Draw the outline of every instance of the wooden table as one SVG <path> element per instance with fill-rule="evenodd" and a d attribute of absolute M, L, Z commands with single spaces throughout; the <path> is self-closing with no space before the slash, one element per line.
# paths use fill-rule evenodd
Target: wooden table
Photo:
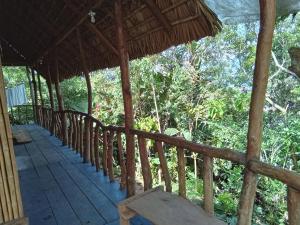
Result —
<path fill-rule="evenodd" d="M 179 196 L 169 193 L 165 192 L 159 187 L 147 191 L 141 194 L 132 197 L 125 200 L 118 205 L 120 217 L 120 225 L 128 225 L 130 224 L 129 220 L 136 215 L 140 215 L 147 219 L 156 225 L 225 225 L 227 224 L 215 218 L 208 215 L 202 208 Z"/>

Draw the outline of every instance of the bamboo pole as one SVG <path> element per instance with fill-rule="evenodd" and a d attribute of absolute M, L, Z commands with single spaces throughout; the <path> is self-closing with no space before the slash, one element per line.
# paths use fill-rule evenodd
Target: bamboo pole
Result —
<path fill-rule="evenodd" d="M 116 0 L 115 3 L 116 32 L 117 36 L 118 48 L 120 60 L 120 65 L 122 86 L 122 90 L 124 106 L 125 116 L 125 123 L 126 145 L 127 167 L 127 193 L 129 197 L 135 194 L 135 156 L 134 139 L 134 135 L 130 131 L 133 127 L 134 121 L 132 101 L 132 97 L 130 84 L 129 69 L 129 61 L 128 50 L 125 39 L 123 26 L 122 5 L 121 0 Z"/>
<path fill-rule="evenodd" d="M 5 198 L 1 200 L 1 207 L 3 210 L 3 205 L 7 203 L 7 207 L 5 207 L 3 213 L 4 223 L 13 219 L 18 219 L 24 216 L 22 203 L 20 191 L 19 180 L 18 174 L 16 166 L 16 161 L 13 148 L 12 135 L 7 108 L 6 99 L 4 90 L 4 80 L 3 76 L 2 67 L 1 56 L 0 58 L 0 131 L 0 168 L 1 172 L 2 188 L 0 185 L 0 189 L 4 190 Z M 1 190 L 0 194 L 4 194 Z M 5 209 L 7 208 L 7 212 Z"/>
<path fill-rule="evenodd" d="M 147 190 L 152 188 L 152 177 L 150 165 L 148 157 L 147 147 L 146 140 L 145 138 L 141 137 L 138 136 L 138 141 L 140 156 L 142 170 L 144 185 L 144 191 L 148 191 Z"/>
<path fill-rule="evenodd" d="M 263 113 L 264 103 L 268 80 L 269 69 L 271 54 L 273 33 L 275 24 L 276 10 L 276 0 L 260 0 L 260 29 L 256 53 L 255 72 L 254 70 L 253 86 L 251 100 L 249 116 L 248 138 L 247 147 L 247 161 L 260 158 L 262 133 Z M 246 167 L 245 172 L 238 213 L 238 225 L 251 225 L 253 206 L 256 194 L 257 178 L 256 174 Z"/>
<path fill-rule="evenodd" d="M 67 137 L 66 120 L 66 116 L 64 112 L 64 107 L 63 98 L 61 92 L 59 78 L 59 69 L 58 60 L 56 56 L 55 61 L 56 74 L 55 81 L 55 86 L 57 99 L 58 105 L 59 113 L 61 117 L 62 131 L 61 129 L 62 137 L 61 135 L 62 140 L 62 144 L 65 145 L 67 144 Z"/>

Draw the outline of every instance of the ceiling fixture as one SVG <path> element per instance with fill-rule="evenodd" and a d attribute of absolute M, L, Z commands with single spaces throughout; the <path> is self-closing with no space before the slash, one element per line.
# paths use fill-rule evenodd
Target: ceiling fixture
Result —
<path fill-rule="evenodd" d="M 95 21 L 95 17 L 96 13 L 94 11 L 90 10 L 88 14 L 90 16 L 91 22 L 91 23 L 95 23 L 96 19 Z"/>

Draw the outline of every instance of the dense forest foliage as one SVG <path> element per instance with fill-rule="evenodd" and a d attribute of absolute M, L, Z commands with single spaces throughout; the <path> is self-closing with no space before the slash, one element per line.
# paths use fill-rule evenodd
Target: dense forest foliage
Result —
<path fill-rule="evenodd" d="M 259 28 L 258 23 L 248 23 L 236 25 L 224 25 L 222 32 L 213 38 L 208 38 L 188 44 L 170 48 L 162 53 L 130 62 L 130 68 L 135 118 L 135 126 L 140 129 L 148 131 L 165 133 L 171 135 L 180 135 L 189 140 L 219 147 L 228 147 L 242 152 L 246 152 L 249 102 L 250 102 L 257 36 Z M 276 24 L 268 88 L 264 113 L 264 131 L 261 160 L 271 164 L 300 172 L 299 162 L 300 146 L 300 78 L 289 70 L 290 62 L 288 51 L 290 47 L 300 47 L 300 15 L 279 19 Z M 106 124 L 123 124 L 123 101 L 121 92 L 120 73 L 117 68 L 98 71 L 91 73 L 93 92 L 93 114 Z M 243 168 L 227 161 L 221 160 L 215 160 L 214 166 L 215 200 L 215 207 L 218 215 L 230 224 L 235 224 L 240 191 L 243 177 Z M 259 177 L 257 195 L 255 203 L 254 224 L 286 224 L 287 219 L 286 204 L 286 187 L 279 182 L 263 177 Z M 62 81 L 62 88 L 64 100 L 66 107 L 81 111 L 86 111 L 87 105 L 87 94 L 84 76 Z M 201 171 L 202 157 L 196 154 L 186 154 L 188 164 L 187 173 L 188 197 L 196 202 L 201 201 L 202 191 Z M 25 69 L 18 67 L 4 69 L 6 77 L 6 86 L 12 86 L 26 80 Z M 168 148 L 168 161 L 176 191 L 176 151 Z M 161 182 L 157 173 L 159 164 L 154 154 L 151 158 L 152 172 L 157 175 L 156 183 Z M 43 80 L 43 90 L 44 100 L 48 101 L 48 94 L 45 82 Z"/>

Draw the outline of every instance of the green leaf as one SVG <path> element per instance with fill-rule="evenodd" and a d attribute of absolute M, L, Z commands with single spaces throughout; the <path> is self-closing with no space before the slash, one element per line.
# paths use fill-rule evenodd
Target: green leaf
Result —
<path fill-rule="evenodd" d="M 182 131 L 183 136 L 186 140 L 191 141 L 192 141 L 192 137 L 189 131 Z"/>
<path fill-rule="evenodd" d="M 164 133 L 167 135 L 173 136 L 179 133 L 179 131 L 175 128 L 167 128 Z"/>

